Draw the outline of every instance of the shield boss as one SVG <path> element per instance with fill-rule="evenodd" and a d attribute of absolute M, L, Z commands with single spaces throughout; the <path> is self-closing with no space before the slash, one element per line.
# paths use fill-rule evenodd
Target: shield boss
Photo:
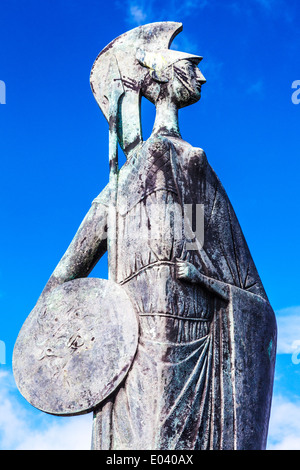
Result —
<path fill-rule="evenodd" d="M 132 363 L 138 343 L 138 324 L 135 312 L 131 302 L 123 287 L 109 280 L 89 278 L 70 281 L 54 289 L 43 301 L 38 303 L 26 320 L 20 332 L 15 345 L 13 357 L 13 366 L 16 383 L 22 395 L 35 407 L 47 413 L 58 415 L 72 415 L 85 413 L 91 411 L 116 389 L 126 375 Z"/>

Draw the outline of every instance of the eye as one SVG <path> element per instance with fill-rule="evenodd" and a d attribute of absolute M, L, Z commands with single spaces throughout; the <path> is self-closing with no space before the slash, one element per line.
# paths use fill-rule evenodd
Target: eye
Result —
<path fill-rule="evenodd" d="M 195 75 L 196 71 L 196 67 L 195 64 L 189 63 L 188 67 L 188 71 L 190 75 Z"/>

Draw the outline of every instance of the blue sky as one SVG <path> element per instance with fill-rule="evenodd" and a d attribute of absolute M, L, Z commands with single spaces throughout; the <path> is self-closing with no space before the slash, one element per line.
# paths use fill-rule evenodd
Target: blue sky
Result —
<path fill-rule="evenodd" d="M 300 78 L 300 6 L 298 0 L 146 0 L 132 0 L 104 2 L 95 0 L 2 0 L 0 8 L 0 79 L 6 84 L 6 104 L 0 104 L 1 206 L 2 218 L 0 280 L 0 339 L 6 346 L 5 364 L 0 364 L 0 449 L 63 448 L 67 449 L 90 448 L 91 415 L 74 418 L 54 418 L 34 409 L 17 393 L 11 373 L 11 357 L 17 334 L 52 272 L 74 235 L 91 202 L 108 182 L 108 131 L 107 124 L 93 97 L 89 83 L 90 70 L 97 55 L 108 42 L 129 29 L 149 22 L 165 20 L 183 22 L 183 30 L 171 47 L 204 56 L 200 67 L 207 80 L 200 103 L 180 111 L 180 128 L 184 139 L 205 150 L 209 161 L 225 186 L 236 212 L 278 321 L 279 336 L 273 404 L 268 445 L 268 449 L 300 449 L 300 366 L 297 353 L 300 348 L 299 247 L 299 203 L 300 105 L 292 103 L 292 83 Z M 153 105 L 143 101 L 142 120 L 145 138 L 150 134 L 154 117 Z M 107 267 L 105 259 L 94 269 L 93 276 L 106 277 Z"/>

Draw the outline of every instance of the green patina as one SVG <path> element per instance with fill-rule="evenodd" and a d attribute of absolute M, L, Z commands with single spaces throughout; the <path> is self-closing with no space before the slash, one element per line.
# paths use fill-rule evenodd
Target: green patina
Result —
<path fill-rule="evenodd" d="M 271 339 L 268 346 L 268 351 L 267 349 L 268 353 L 269 359 L 271 359 L 271 355 L 273 344 L 273 340 Z"/>

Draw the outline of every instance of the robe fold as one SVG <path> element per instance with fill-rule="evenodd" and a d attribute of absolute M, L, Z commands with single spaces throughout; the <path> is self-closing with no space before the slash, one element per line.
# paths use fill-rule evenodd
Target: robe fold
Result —
<path fill-rule="evenodd" d="M 265 449 L 266 443 L 272 392 L 276 344 L 276 324 L 274 314 L 268 300 L 232 206 L 224 189 L 201 149 L 193 147 L 179 139 L 153 135 L 123 166 L 119 176 L 117 200 L 117 282 L 125 288 L 133 303 L 139 320 L 140 336 L 137 352 L 127 377 L 114 393 L 94 412 L 93 449 L 147 450 L 236 449 Z M 223 283 L 228 293 L 227 301 L 200 285 L 178 279 L 176 265 L 177 258 L 190 262 L 207 277 Z M 194 224 L 184 216 L 187 207 L 203 207 L 204 243 L 195 242 L 192 250 L 189 237 Z M 109 187 L 95 199 L 95 204 L 102 204 L 104 212 L 109 210 Z"/>

